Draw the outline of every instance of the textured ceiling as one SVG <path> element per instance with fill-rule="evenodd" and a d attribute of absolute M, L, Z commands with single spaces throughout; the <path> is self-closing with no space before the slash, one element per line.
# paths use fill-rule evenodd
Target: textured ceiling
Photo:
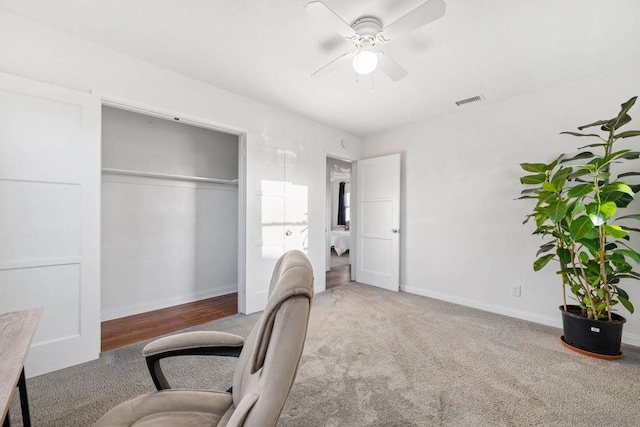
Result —
<path fill-rule="evenodd" d="M 377 70 L 372 79 L 366 76 L 356 83 L 353 71 L 347 66 L 322 80 L 311 79 L 310 74 L 336 57 L 351 50 L 351 45 L 323 27 L 305 12 L 306 0 L 55 0 L 0 0 L 1 9 L 251 98 L 313 119 L 360 136 L 369 135 L 411 122 L 453 112 L 460 108 L 474 108 L 473 104 L 457 108 L 454 101 L 481 94 L 490 102 L 570 81 L 640 61 L 640 2 L 636 0 L 483 0 L 446 0 L 447 11 L 444 17 L 384 46 L 384 51 L 410 72 L 405 79 L 394 83 Z M 364 15 L 376 16 L 384 23 L 391 22 L 421 4 L 425 0 L 323 0 L 349 23 Z"/>

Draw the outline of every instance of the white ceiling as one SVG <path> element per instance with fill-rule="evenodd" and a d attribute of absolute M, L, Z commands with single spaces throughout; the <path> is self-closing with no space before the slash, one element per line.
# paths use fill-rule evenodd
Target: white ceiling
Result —
<path fill-rule="evenodd" d="M 360 136 L 366 136 L 411 122 L 453 112 L 460 108 L 474 108 L 473 104 L 457 108 L 454 101 L 481 94 L 490 102 L 570 81 L 640 61 L 640 0 L 446 0 L 447 10 L 445 17 L 384 46 L 384 51 L 409 71 L 409 76 L 398 82 L 392 82 L 377 70 L 374 76 L 375 93 L 371 94 L 371 78 L 364 77 L 356 84 L 353 72 L 348 66 L 323 80 L 311 79 L 311 73 L 339 55 L 350 50 L 351 45 L 325 29 L 304 12 L 306 0 L 0 0 L 0 9 L 20 15 L 30 20 L 54 27 L 79 37 L 263 102 L 313 119 Z M 425 0 L 323 0 L 349 23 L 364 15 L 377 16 L 385 25 L 422 4 Z"/>

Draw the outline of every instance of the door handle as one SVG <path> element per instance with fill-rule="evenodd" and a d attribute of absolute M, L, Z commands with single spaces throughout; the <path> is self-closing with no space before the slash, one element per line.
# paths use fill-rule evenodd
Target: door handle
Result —
<path fill-rule="evenodd" d="M 287 230 L 285 233 L 286 236 L 291 236 L 293 234 L 291 230 Z"/>
<path fill-rule="evenodd" d="M 392 229 L 391 232 L 395 234 L 399 233 L 399 229 L 395 228 L 396 229 Z"/>

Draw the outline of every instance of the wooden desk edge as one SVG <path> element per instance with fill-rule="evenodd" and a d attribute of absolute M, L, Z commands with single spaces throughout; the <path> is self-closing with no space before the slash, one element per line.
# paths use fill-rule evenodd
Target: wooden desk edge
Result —
<path fill-rule="evenodd" d="M 0 314 L 0 349 L 0 353 L 3 357 L 3 364 L 6 368 L 0 371 L 0 403 L 3 409 L 0 421 L 3 421 L 6 417 L 16 389 L 18 381 L 24 367 L 24 362 L 38 323 L 42 313 L 42 307 L 13 312 Z M 8 326 L 14 326 L 10 332 L 7 327 L 2 328 L 3 321 L 7 321 L 8 318 Z M 15 335 L 20 334 L 15 341 L 9 338 L 16 338 L 9 333 Z M 18 328 L 15 328 L 15 323 L 19 323 Z M 4 345 L 5 340 L 10 341 Z"/>

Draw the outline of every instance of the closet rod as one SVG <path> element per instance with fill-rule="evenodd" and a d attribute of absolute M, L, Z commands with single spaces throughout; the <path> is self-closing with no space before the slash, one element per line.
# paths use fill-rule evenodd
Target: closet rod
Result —
<path fill-rule="evenodd" d="M 144 171 L 130 170 L 107 168 L 102 168 L 102 172 L 105 173 L 122 175 L 135 176 L 166 179 L 186 181 L 197 182 L 214 183 L 232 185 L 238 185 L 238 179 L 231 180 L 190 176 L 174 175 L 170 174 L 146 172 Z"/>

